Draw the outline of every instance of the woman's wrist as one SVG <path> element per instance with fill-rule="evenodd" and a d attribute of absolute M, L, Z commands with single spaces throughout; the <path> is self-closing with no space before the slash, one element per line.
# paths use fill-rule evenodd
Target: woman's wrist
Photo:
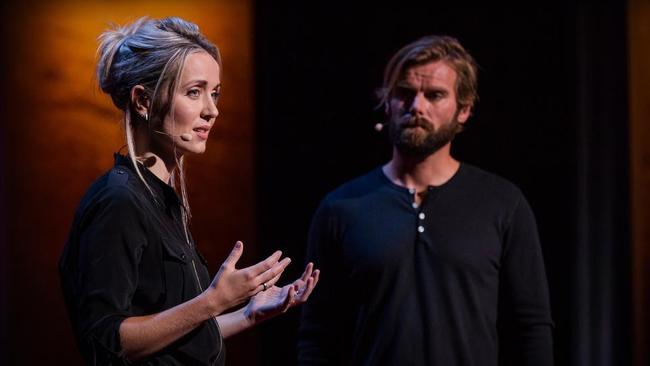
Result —
<path fill-rule="evenodd" d="M 242 317 L 243 319 L 242 321 L 247 328 L 253 326 L 258 322 L 254 313 L 250 308 L 249 303 L 241 309 L 242 313 Z"/>
<path fill-rule="evenodd" d="M 222 303 L 218 301 L 217 296 L 215 296 L 210 292 L 215 291 L 211 288 L 207 288 L 203 293 L 199 295 L 200 300 L 204 305 L 206 312 L 207 318 L 213 317 L 218 315 L 222 313 L 226 310 Z"/>
<path fill-rule="evenodd" d="M 255 325 L 255 321 L 251 318 L 246 306 L 236 311 L 220 315 L 216 318 L 219 324 L 222 336 L 226 338 L 250 328 Z"/>

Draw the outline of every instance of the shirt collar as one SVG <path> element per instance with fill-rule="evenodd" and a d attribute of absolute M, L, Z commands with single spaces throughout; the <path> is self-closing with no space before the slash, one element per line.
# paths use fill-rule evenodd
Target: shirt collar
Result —
<path fill-rule="evenodd" d="M 180 206 L 181 202 L 174 188 L 160 179 L 152 172 L 141 163 L 137 162 L 139 171 L 140 171 L 146 182 L 153 191 L 155 195 L 156 200 L 161 200 L 167 207 L 171 204 Z M 114 154 L 115 166 L 122 166 L 127 168 L 137 176 L 137 172 L 136 172 L 131 159 L 127 156 L 116 153 Z"/>

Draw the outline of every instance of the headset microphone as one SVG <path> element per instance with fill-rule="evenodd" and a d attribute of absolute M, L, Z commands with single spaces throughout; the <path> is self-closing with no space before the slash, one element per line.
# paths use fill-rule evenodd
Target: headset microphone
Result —
<path fill-rule="evenodd" d="M 173 138 L 174 137 L 180 137 L 180 139 L 187 142 L 192 141 L 193 137 L 194 136 L 190 133 L 185 133 L 178 135 L 172 135 L 162 131 L 154 130 L 154 132 L 161 134 L 163 134 Z"/>
<path fill-rule="evenodd" d="M 376 123 L 374 126 L 374 130 L 377 132 L 381 132 L 386 125 L 387 123 L 383 122 L 385 123 Z"/>

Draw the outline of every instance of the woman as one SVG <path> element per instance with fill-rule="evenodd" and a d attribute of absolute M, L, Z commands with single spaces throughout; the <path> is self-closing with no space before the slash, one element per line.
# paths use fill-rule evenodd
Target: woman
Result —
<path fill-rule="evenodd" d="M 243 251 L 243 244 L 238 242 L 211 282 L 205 261 L 196 248 L 188 229 L 190 214 L 184 179 L 183 157 L 188 154 L 204 152 L 209 132 L 218 115 L 217 102 L 220 91 L 220 53 L 200 32 L 197 26 L 179 18 L 152 19 L 143 18 L 132 24 L 105 32 L 100 38 L 97 74 L 101 88 L 124 114 L 124 127 L 128 149 L 127 156 L 116 155 L 115 167 L 95 182 L 81 201 L 59 265 L 62 287 L 77 340 L 85 361 L 90 364 L 178 364 L 223 365 L 226 358 L 222 339 L 241 331 L 307 300 L 318 280 L 319 272 L 309 263 L 301 278 L 281 288 L 274 285 L 290 261 L 278 251 L 260 263 L 244 269 L 234 268 Z M 247 305 L 231 313 L 223 312 L 247 300 Z"/>

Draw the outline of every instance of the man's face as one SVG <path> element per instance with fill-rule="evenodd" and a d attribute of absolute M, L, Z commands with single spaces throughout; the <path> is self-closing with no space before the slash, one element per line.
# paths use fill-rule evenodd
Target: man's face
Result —
<path fill-rule="evenodd" d="M 415 66 L 408 69 L 402 79 L 398 82 L 389 103 L 390 120 L 389 125 L 389 133 L 392 143 L 401 153 L 412 156 L 425 157 L 434 153 L 451 142 L 456 133 L 461 130 L 461 125 L 468 119 L 470 107 L 457 108 L 456 87 L 457 72 L 444 61 L 436 61 L 427 64 Z"/>

